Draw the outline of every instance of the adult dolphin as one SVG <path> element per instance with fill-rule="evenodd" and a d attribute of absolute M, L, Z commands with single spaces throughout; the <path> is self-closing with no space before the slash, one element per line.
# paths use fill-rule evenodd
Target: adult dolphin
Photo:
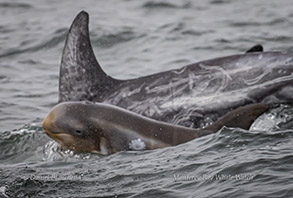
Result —
<path fill-rule="evenodd" d="M 154 120 L 115 106 L 103 103 L 75 102 L 64 102 L 54 107 L 46 118 L 43 123 L 43 127 L 46 133 L 60 144 L 72 150 L 80 152 L 87 152 L 98 153 L 106 155 L 121 151 L 130 150 L 148 150 L 178 145 L 202 136 L 214 133 L 220 130 L 223 126 L 232 127 L 239 127 L 244 129 L 248 129 L 253 121 L 260 115 L 269 109 L 269 105 L 263 104 L 253 104 L 242 107 L 230 112 L 213 124 L 203 129 L 195 129 L 178 126 L 171 124 Z"/>
<path fill-rule="evenodd" d="M 293 97 L 293 54 L 290 52 L 262 52 L 262 47 L 257 46 L 249 50 L 249 53 L 218 58 L 200 62 L 185 66 L 181 68 L 128 80 L 120 80 L 112 78 L 104 72 L 96 59 L 90 42 L 88 26 L 89 18 L 88 14 L 82 10 L 78 15 L 73 22 L 69 31 L 64 48 L 60 70 L 59 95 L 59 102 L 72 101 L 81 101 L 86 100 L 113 104 L 146 116 L 155 119 L 185 126 L 198 127 L 215 121 L 221 116 L 229 111 L 241 106 L 252 103 L 287 103 L 292 101 Z"/>

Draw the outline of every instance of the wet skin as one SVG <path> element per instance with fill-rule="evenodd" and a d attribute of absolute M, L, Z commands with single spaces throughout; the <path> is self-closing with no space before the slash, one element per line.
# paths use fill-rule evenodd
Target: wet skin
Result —
<path fill-rule="evenodd" d="M 205 128 L 200 129 L 196 129 L 179 126 L 151 119 L 121 108 L 112 105 L 100 103 L 80 102 L 65 102 L 59 104 L 53 108 L 46 118 L 43 123 L 43 128 L 48 135 L 60 144 L 72 150 L 80 152 L 87 152 L 98 153 L 106 155 L 121 151 L 130 150 L 148 150 L 178 145 L 202 136 L 214 133 L 220 130 L 223 126 L 232 127 L 236 127 L 248 129 L 254 120 L 263 113 L 268 110 L 269 106 L 265 104 L 254 104 L 241 107 L 227 114 L 213 124 Z"/>
<path fill-rule="evenodd" d="M 205 125 L 205 118 L 212 118 L 212 122 L 234 109 L 251 103 L 264 103 L 269 104 L 278 103 L 287 103 L 293 101 L 293 52 L 262 52 L 262 46 L 256 45 L 247 51 L 250 53 L 227 56 L 198 62 L 180 68 L 131 79 L 122 80 L 114 78 L 105 73 L 94 55 L 89 35 L 89 15 L 83 11 L 78 14 L 70 28 L 65 44 L 60 68 L 59 91 L 59 102 L 74 101 L 89 101 L 106 103 L 121 107 L 154 119 L 183 126 L 198 128 Z M 156 65 L 149 65 L 149 67 L 159 67 Z M 119 63 L 113 67 L 120 67 Z"/>

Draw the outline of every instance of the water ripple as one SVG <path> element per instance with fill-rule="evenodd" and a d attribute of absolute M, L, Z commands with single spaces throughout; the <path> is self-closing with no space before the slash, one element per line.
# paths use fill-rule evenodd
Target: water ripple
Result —
<path fill-rule="evenodd" d="M 10 8 L 8 9 L 15 8 L 25 8 L 23 9 L 33 8 L 33 6 L 29 4 L 23 3 L 16 3 L 7 2 L 3 3 L 0 3 L 0 9 L 3 8 Z"/>
<path fill-rule="evenodd" d="M 190 7 L 190 3 L 187 3 L 183 5 L 177 5 L 172 3 L 166 2 L 161 2 L 149 1 L 143 4 L 143 8 L 152 9 L 167 9 L 165 8 L 169 9 L 182 8 L 186 8 Z"/>

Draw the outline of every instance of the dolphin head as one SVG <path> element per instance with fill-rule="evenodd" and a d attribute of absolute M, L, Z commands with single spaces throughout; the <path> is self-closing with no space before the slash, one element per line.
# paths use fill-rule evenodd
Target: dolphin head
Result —
<path fill-rule="evenodd" d="M 99 124 L 92 119 L 92 115 L 95 110 L 96 113 L 98 106 L 88 102 L 65 102 L 57 105 L 50 111 L 48 115 L 43 122 L 43 127 L 46 134 L 63 146 L 75 151 L 82 152 L 86 152 L 97 153 L 105 155 L 112 153 L 108 143 L 109 143 L 108 138 L 110 134 L 105 134 L 105 131 L 103 127 L 99 126 Z"/>

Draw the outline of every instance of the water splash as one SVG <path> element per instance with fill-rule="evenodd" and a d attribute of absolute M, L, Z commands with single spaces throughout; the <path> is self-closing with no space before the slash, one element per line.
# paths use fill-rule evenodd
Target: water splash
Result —
<path fill-rule="evenodd" d="M 98 155 L 87 153 L 77 153 L 71 150 L 64 148 L 56 142 L 54 141 L 48 141 L 43 148 L 43 160 L 46 161 L 62 161 L 71 160 L 75 159 L 80 160 L 80 159 L 85 160 L 91 159 L 97 157 L 98 157 Z"/>
<path fill-rule="evenodd" d="M 288 105 L 281 105 L 278 107 L 273 108 L 268 112 L 266 113 L 261 116 L 251 125 L 250 130 L 255 131 L 269 131 L 283 129 L 289 129 L 293 128 L 293 113 L 292 106 Z"/>
<path fill-rule="evenodd" d="M 0 195 L 4 196 L 2 197 L 7 197 L 8 198 L 8 195 L 5 194 L 5 192 L 7 188 L 5 186 L 1 186 L 3 187 L 0 187 Z"/>

